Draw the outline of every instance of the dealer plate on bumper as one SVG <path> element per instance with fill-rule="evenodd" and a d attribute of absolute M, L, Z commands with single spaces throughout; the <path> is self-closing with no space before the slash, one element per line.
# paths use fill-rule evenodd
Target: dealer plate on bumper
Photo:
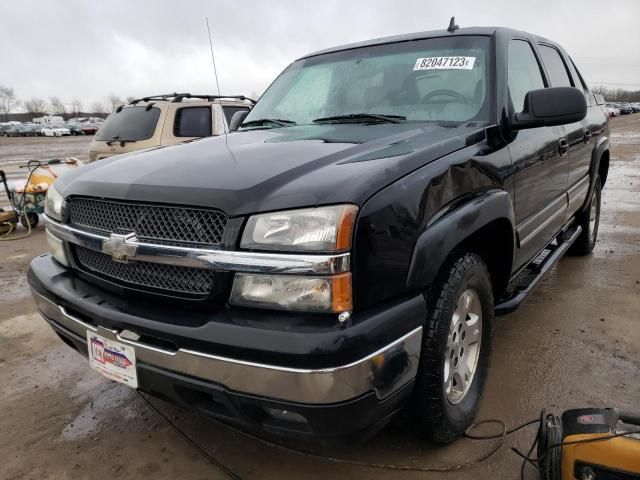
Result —
<path fill-rule="evenodd" d="M 89 361 L 91 368 L 99 372 L 106 377 L 134 388 L 138 387 L 135 352 L 134 348 L 121 343 L 107 339 L 87 330 L 87 340 Z"/>

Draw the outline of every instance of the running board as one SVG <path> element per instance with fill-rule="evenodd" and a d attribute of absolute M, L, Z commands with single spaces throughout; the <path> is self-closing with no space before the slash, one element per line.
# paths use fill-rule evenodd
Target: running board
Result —
<path fill-rule="evenodd" d="M 495 315 L 505 315 L 514 311 L 519 307 L 536 287 L 544 277 L 563 256 L 569 248 L 579 236 L 582 230 L 581 226 L 576 226 L 574 230 L 570 230 L 563 233 L 564 241 L 554 246 L 549 246 L 538 255 L 528 266 L 512 279 L 507 289 L 507 293 L 500 299 L 495 307 Z"/>

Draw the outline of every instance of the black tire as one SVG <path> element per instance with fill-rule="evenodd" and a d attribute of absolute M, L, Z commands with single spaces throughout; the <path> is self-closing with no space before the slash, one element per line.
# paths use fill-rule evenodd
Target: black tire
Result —
<path fill-rule="evenodd" d="M 484 262 L 478 255 L 471 253 L 462 253 L 454 256 L 443 269 L 431 288 L 427 298 L 428 311 L 423 333 L 423 339 L 416 386 L 413 394 L 412 415 L 424 436 L 430 440 L 440 443 L 449 443 L 463 434 L 473 422 L 477 412 L 489 369 L 493 332 L 494 306 L 492 287 L 489 272 Z M 457 302 L 461 295 L 471 289 L 475 291 L 481 307 L 481 337 L 475 373 L 466 391 L 459 402 L 451 403 L 445 387 L 445 355 L 452 318 L 457 307 Z"/>
<path fill-rule="evenodd" d="M 39 222 L 39 218 L 38 214 L 31 212 L 27 212 L 26 214 L 20 217 L 20 221 L 23 227 L 28 228 L 29 228 L 29 223 L 32 229 L 33 228 L 37 226 Z"/>
<path fill-rule="evenodd" d="M 601 181 L 598 175 L 595 181 L 595 185 L 590 201 L 583 211 L 578 217 L 577 222 L 582 228 L 582 232 L 570 248 L 569 253 L 575 255 L 587 255 L 591 253 L 596 244 L 599 225 L 601 206 Z M 590 221 L 592 211 L 592 207 L 595 207 L 595 223 Z"/>

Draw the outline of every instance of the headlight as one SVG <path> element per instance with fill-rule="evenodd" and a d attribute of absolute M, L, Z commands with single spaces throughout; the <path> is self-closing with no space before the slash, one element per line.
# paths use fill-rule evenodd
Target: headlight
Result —
<path fill-rule="evenodd" d="M 231 304 L 250 307 L 289 310 L 319 312 L 340 312 L 352 310 L 351 279 L 351 273 L 342 274 L 330 277 L 312 277 L 289 275 L 260 275 L 236 273 L 230 299 Z"/>
<path fill-rule="evenodd" d="M 46 231 L 47 240 L 49 247 L 49 251 L 53 258 L 54 258 L 63 265 L 67 267 L 69 266 L 69 263 L 66 254 L 63 241 L 48 231 Z"/>
<path fill-rule="evenodd" d="M 241 248 L 261 250 L 304 251 L 324 252 L 333 251 L 345 251 L 351 249 L 351 238 L 358 208 L 354 205 L 336 205 L 323 207 L 301 209 L 254 215 L 249 218 L 242 237 Z"/>
<path fill-rule="evenodd" d="M 50 217 L 61 222 L 62 218 L 62 209 L 64 201 L 63 197 L 59 194 L 53 185 L 50 185 L 48 189 L 45 201 L 45 214 Z"/>

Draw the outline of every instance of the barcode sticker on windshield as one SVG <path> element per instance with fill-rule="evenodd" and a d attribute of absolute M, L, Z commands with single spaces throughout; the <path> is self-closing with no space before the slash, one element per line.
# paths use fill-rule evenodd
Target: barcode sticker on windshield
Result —
<path fill-rule="evenodd" d="M 443 56 L 439 57 L 434 57 L 418 58 L 413 69 L 414 71 L 419 70 L 434 70 L 457 69 L 472 69 L 475 63 L 476 57 L 460 56 Z"/>

